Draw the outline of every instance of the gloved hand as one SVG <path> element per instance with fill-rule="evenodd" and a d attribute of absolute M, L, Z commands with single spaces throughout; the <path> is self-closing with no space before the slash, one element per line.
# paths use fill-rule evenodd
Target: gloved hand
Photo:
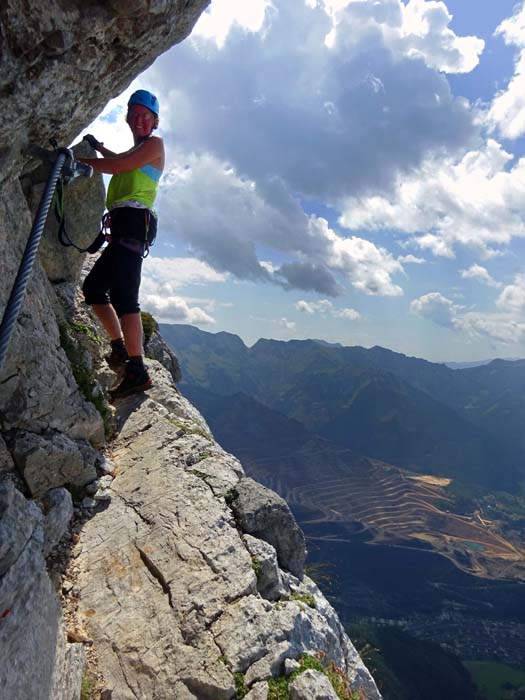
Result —
<path fill-rule="evenodd" d="M 83 137 L 83 140 L 87 141 L 90 145 L 90 146 L 96 150 L 99 150 L 100 148 L 103 144 L 98 141 L 93 135 L 89 134 L 88 134 Z"/>

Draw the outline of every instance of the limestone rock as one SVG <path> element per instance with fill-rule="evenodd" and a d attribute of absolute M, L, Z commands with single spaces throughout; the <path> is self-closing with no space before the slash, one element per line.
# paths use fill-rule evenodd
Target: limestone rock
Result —
<path fill-rule="evenodd" d="M 70 643 L 65 646 L 63 657 L 58 656 L 52 683 L 53 690 L 50 696 L 55 700 L 77 700 L 80 696 L 80 694 L 86 661 L 86 655 L 84 645 L 79 643 Z"/>
<path fill-rule="evenodd" d="M 171 349 L 159 333 L 157 328 L 151 335 L 145 345 L 145 352 L 146 356 L 159 361 L 170 373 L 175 383 L 181 382 L 182 375 L 178 359 Z"/>
<path fill-rule="evenodd" d="M 328 656 L 345 674 L 355 688 L 362 691 L 369 700 L 374 700 L 380 696 L 373 680 L 358 653 L 348 637 L 335 611 L 314 582 L 306 576 L 300 581 L 287 572 L 282 572 L 283 583 L 292 591 L 292 597 L 305 609 L 310 608 L 308 604 L 302 603 L 300 599 L 314 599 L 315 620 L 320 620 L 330 629 L 334 636 L 323 636 L 323 631 L 318 630 L 315 623 L 308 628 L 303 628 L 303 642 L 309 649 L 322 649 L 328 652 Z M 334 652 L 341 648 L 341 654 Z"/>
<path fill-rule="evenodd" d="M 0 576 L 4 575 L 15 561 L 31 537 L 36 525 L 41 523 L 42 515 L 35 503 L 25 501 L 24 497 L 17 491 L 12 483 L 6 480 L 0 484 Z"/>
<path fill-rule="evenodd" d="M 203 429 L 203 420 L 179 393 L 167 390 L 174 385 L 166 369 L 152 362 L 156 385 L 144 396 L 121 401 L 117 406 L 120 431 L 111 458 L 115 466 L 111 503 L 86 523 L 74 552 L 79 570 L 79 620 L 94 643 L 106 684 L 120 700 L 169 700 L 173 697 L 202 700 L 233 700 L 235 693 L 234 673 L 243 672 L 253 700 L 265 699 L 268 688 L 266 680 L 283 672 L 284 660 L 323 650 L 339 666 L 347 670 L 355 662 L 367 673 L 350 643 L 333 611 L 312 582 L 280 572 L 286 595 L 309 592 L 317 600 L 315 609 L 297 600 L 281 600 L 277 606 L 259 596 L 252 561 L 222 488 L 241 478 L 238 462 L 224 452 Z M 371 700 L 381 698 L 368 674 Z"/>
<path fill-rule="evenodd" d="M 1 475 L 11 471 L 15 466 L 10 453 L 7 448 L 6 444 L 4 440 L 0 434 L 0 478 Z"/>
<path fill-rule="evenodd" d="M 107 681 L 119 698 L 148 698 L 195 697 L 201 700 L 227 700 L 235 695 L 233 677 L 220 660 L 221 653 L 209 631 L 212 621 L 221 615 L 226 602 L 255 591 L 255 578 L 246 549 L 240 543 L 234 521 L 223 499 L 216 498 L 210 488 L 201 478 L 187 470 L 186 458 L 190 435 L 180 430 L 164 407 L 149 397 L 129 412 L 125 401 L 120 404 L 122 427 L 115 456 L 116 476 L 112 484 L 113 497 L 110 506 L 87 524 L 80 541 L 80 607 L 90 634 L 95 640 Z M 184 413 L 185 400 L 176 393 L 169 403 L 179 402 L 177 415 Z M 157 369 L 157 384 L 161 376 L 171 382 L 168 372 Z M 99 571 L 102 579 L 94 580 L 93 570 Z M 165 391 L 157 386 L 158 395 L 163 396 Z"/>
<path fill-rule="evenodd" d="M 277 553 L 273 546 L 262 540 L 255 538 L 250 535 L 244 535 L 243 539 L 246 545 L 254 563 L 254 568 L 256 572 L 257 584 L 257 589 L 261 596 L 269 600 L 277 600 L 285 593 L 285 589 L 282 579 L 277 560 Z"/>
<path fill-rule="evenodd" d="M 43 550 L 45 556 L 47 556 L 51 550 L 62 538 L 73 515 L 73 506 L 71 494 L 64 488 L 56 488 L 47 492 L 43 500 L 43 504 L 46 514 L 44 525 L 44 530 L 45 538 Z"/>
<path fill-rule="evenodd" d="M 308 669 L 293 680 L 289 687 L 290 693 L 290 700 L 338 700 L 338 697 L 329 680 L 323 673 L 312 669 Z"/>
<path fill-rule="evenodd" d="M 61 617 L 61 607 L 47 573 L 44 558 L 44 547 L 45 539 L 43 527 L 44 517 L 36 504 L 25 499 L 10 482 L 4 482 L 0 487 L 0 627 L 0 685 L 3 697 L 37 700 L 68 700 L 79 697 L 82 672 L 84 663 L 83 649 L 77 645 L 67 645 Z"/>
<path fill-rule="evenodd" d="M 245 533 L 250 534 L 269 543 L 275 548 L 280 566 L 300 578 L 303 576 L 306 555 L 304 535 L 297 524 L 287 504 L 279 495 L 250 478 L 243 478 L 236 487 L 236 493 L 232 501 L 232 507 L 240 527 Z"/>
<path fill-rule="evenodd" d="M 284 665 L 284 672 L 286 676 L 290 675 L 299 668 L 300 668 L 300 663 L 294 659 L 286 659 Z"/>
<path fill-rule="evenodd" d="M 268 684 L 265 682 L 260 682 L 253 685 L 249 692 L 245 696 L 245 700 L 267 700 L 269 692 Z"/>
<path fill-rule="evenodd" d="M 77 486 L 82 486 L 93 480 L 96 476 L 95 462 L 97 453 L 87 443 L 79 441 L 75 442 L 65 435 L 58 433 L 47 435 L 39 435 L 27 432 L 20 432 L 16 438 L 14 448 L 14 459 L 34 497 L 41 497 L 50 489 L 66 484 Z"/>
<path fill-rule="evenodd" d="M 59 329 L 53 309 L 54 292 L 41 268 L 37 263 L 30 278 L 26 297 L 13 333 L 4 365 L 0 370 L 0 409 L 3 419 L 2 430 L 21 430 L 36 432 L 54 430 L 62 432 L 74 439 L 83 438 L 96 445 L 104 443 L 104 426 L 100 415 L 92 404 L 87 402 L 80 394 L 69 363 L 61 345 Z M 0 277 L 0 302 L 6 302 L 16 275 L 25 243 L 32 225 L 20 185 L 17 181 L 5 186 L 0 193 L 0 243 L 2 251 L 2 273 Z"/>

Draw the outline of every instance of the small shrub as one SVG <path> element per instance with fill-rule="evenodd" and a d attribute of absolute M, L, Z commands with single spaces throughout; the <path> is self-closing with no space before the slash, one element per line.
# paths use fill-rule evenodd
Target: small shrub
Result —
<path fill-rule="evenodd" d="M 144 341 L 144 345 L 146 345 L 153 334 L 158 328 L 158 325 L 154 318 L 151 314 L 147 312 L 141 311 L 141 316 L 143 331 Z"/>
<path fill-rule="evenodd" d="M 74 322 L 69 325 L 74 332 L 83 334 L 99 346 L 104 346 L 104 340 L 91 328 L 86 324 Z"/>
<path fill-rule="evenodd" d="M 333 566 L 326 562 L 316 562 L 305 565 L 305 574 L 319 585 L 323 584 L 324 588 L 332 584 L 333 574 L 332 572 Z"/>
<path fill-rule="evenodd" d="M 234 675 L 234 680 L 236 691 L 235 700 L 242 700 L 248 692 L 248 688 L 245 683 L 244 674 L 241 672 L 236 672 Z"/>
<path fill-rule="evenodd" d="M 95 687 L 95 680 L 88 675 L 84 675 L 81 682 L 80 700 L 92 700 Z"/>
<path fill-rule="evenodd" d="M 254 572 L 257 579 L 258 580 L 259 580 L 261 573 L 261 564 L 260 560 L 255 557 L 252 557 L 251 561 Z"/>
<path fill-rule="evenodd" d="M 269 691 L 267 700 L 289 700 L 289 685 L 291 681 L 291 676 L 289 677 L 279 677 L 274 679 L 270 679 L 268 682 Z"/>
<path fill-rule="evenodd" d="M 293 680 L 308 669 L 312 669 L 324 674 L 330 681 L 339 700 L 367 700 L 362 690 L 354 691 L 350 690 L 350 682 L 342 670 L 337 667 L 333 661 L 325 662 L 325 653 L 320 653 L 315 656 L 309 655 L 303 655 L 299 661 L 300 667 L 287 677 L 282 676 L 274 679 L 270 679 L 268 683 L 269 689 L 268 700 L 289 700 L 289 687 Z"/>
<path fill-rule="evenodd" d="M 314 609 L 316 608 L 316 604 L 315 599 L 313 595 L 308 593 L 301 594 L 301 593 L 296 592 L 291 595 L 292 600 L 294 600 L 305 603 L 310 607 Z"/>
<path fill-rule="evenodd" d="M 96 383 L 93 374 L 83 361 L 79 346 L 79 342 L 75 339 L 73 333 L 84 333 L 88 327 L 83 324 L 74 324 L 70 325 L 62 323 L 59 327 L 60 339 L 61 345 L 70 363 L 73 375 L 77 384 L 79 390 L 86 400 L 93 404 L 101 416 L 103 421 L 106 437 L 110 434 L 111 430 L 110 425 L 110 418 L 111 414 L 106 401 L 102 393 L 97 393 L 95 390 Z"/>

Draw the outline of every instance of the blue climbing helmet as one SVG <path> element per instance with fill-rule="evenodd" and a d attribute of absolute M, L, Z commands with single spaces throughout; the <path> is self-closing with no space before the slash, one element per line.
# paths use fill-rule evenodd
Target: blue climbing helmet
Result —
<path fill-rule="evenodd" d="M 144 106 L 149 109 L 158 117 L 159 113 L 159 103 L 157 97 L 149 91 L 140 89 L 134 92 L 129 99 L 128 104 L 128 109 L 135 104 Z"/>

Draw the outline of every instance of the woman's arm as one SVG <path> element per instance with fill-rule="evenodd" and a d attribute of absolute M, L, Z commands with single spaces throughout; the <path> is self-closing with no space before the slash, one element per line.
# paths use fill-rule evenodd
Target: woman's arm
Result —
<path fill-rule="evenodd" d="M 92 166 L 95 171 L 108 174 L 117 174 L 130 171 L 148 164 L 163 170 L 164 162 L 164 148 L 162 139 L 159 137 L 152 137 L 143 142 L 125 153 L 112 155 L 101 158 L 78 158 L 78 160 Z"/>
<path fill-rule="evenodd" d="M 98 141 L 95 136 L 91 134 L 87 134 L 83 136 L 83 141 L 85 141 L 95 150 L 101 153 L 103 157 L 115 157 L 119 154 L 113 152 L 109 149 L 105 148 L 103 143 Z"/>
<path fill-rule="evenodd" d="M 118 154 L 110 150 L 103 146 L 100 142 L 96 150 L 100 153 L 101 153 L 104 158 L 114 158 L 118 156 Z"/>

